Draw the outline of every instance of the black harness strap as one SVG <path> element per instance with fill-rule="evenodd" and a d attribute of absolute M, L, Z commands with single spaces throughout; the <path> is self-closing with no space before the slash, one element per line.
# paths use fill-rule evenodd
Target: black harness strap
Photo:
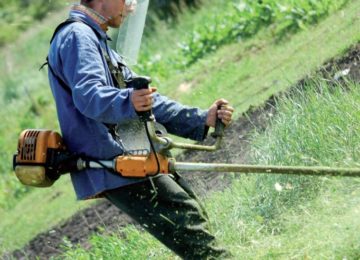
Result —
<path fill-rule="evenodd" d="M 79 22 L 87 25 L 91 28 L 98 38 L 101 38 L 101 34 L 91 26 L 87 22 L 77 18 L 71 17 L 73 18 L 69 18 L 63 22 L 58 25 L 54 32 L 52 37 L 50 41 L 50 45 L 51 44 L 54 38 L 58 32 L 61 28 L 67 25 L 75 22 Z"/>
<path fill-rule="evenodd" d="M 42 67 L 45 65 L 47 65 L 54 77 L 59 81 L 61 86 L 63 86 L 63 87 L 71 96 L 71 90 L 69 86 L 55 73 L 48 61 L 48 56 L 46 59 L 46 63 L 44 63 Z"/>
<path fill-rule="evenodd" d="M 113 65 L 110 58 L 107 54 L 105 50 L 102 50 L 105 58 L 105 60 L 109 68 L 111 76 L 115 84 L 117 84 L 119 88 L 125 88 L 126 86 L 125 80 L 120 68 Z M 76 22 L 80 22 L 89 26 L 93 31 L 96 35 L 99 40 L 101 38 L 101 34 L 86 22 L 80 19 L 74 18 L 70 18 L 65 21 L 59 24 L 56 28 L 54 32 L 50 41 L 50 45 L 52 43 L 57 33 L 65 26 L 72 23 Z M 47 65 L 49 69 L 52 74 L 59 82 L 62 87 L 71 95 L 72 95 L 71 89 L 55 72 L 49 62 L 48 55 L 46 58 L 46 63 L 42 64 L 39 70 L 40 70 L 45 66 Z M 115 126 L 117 125 L 108 124 L 104 124 L 108 127 L 109 131 L 115 140 L 116 135 Z"/>
<path fill-rule="evenodd" d="M 100 33 L 83 20 L 75 18 L 68 18 L 68 19 L 58 25 L 55 30 L 50 41 L 50 45 L 52 43 L 57 33 L 65 26 L 72 23 L 76 22 L 80 22 L 87 25 L 91 28 L 98 38 L 102 38 L 101 37 Z M 57 79 L 67 92 L 71 94 L 71 90 L 69 86 L 56 74 L 52 67 L 49 63 L 48 56 L 46 58 L 46 62 L 42 64 L 39 70 L 41 70 L 44 68 L 42 67 L 48 66 L 53 76 Z"/>

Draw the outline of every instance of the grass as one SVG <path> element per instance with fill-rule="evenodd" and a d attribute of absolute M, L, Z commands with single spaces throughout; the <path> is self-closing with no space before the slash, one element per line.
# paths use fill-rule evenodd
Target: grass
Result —
<path fill-rule="evenodd" d="M 214 202 L 213 198 L 208 200 L 208 207 L 213 213 L 216 228 L 225 243 L 239 256 L 252 259 L 287 259 L 292 258 L 337 259 L 341 258 L 354 259 L 359 256 L 359 219 L 356 217 L 359 213 L 360 180 L 348 178 L 307 177 L 296 176 L 256 175 L 240 178 L 226 194 L 217 194 Z M 346 89 L 340 86 L 330 87 L 323 82 L 311 83 L 305 91 L 301 90 L 280 100 L 277 105 L 278 113 L 271 119 L 270 124 L 264 133 L 254 134 L 252 143 L 254 163 L 261 164 L 305 165 L 320 165 L 354 167 L 359 167 L 360 136 L 356 133 L 360 130 L 359 115 L 360 108 L 358 104 L 360 100 L 359 84 L 348 83 Z M 224 223 L 231 223 L 224 230 Z M 220 216 L 215 212 L 223 212 Z M 224 211 L 222 205 L 226 205 Z"/>
<path fill-rule="evenodd" d="M 310 0 L 292 1 L 288 1 L 284 0 L 280 2 L 272 0 L 266 0 L 262 1 L 231 1 L 209 19 L 208 23 L 198 25 L 186 42 L 181 43 L 182 53 L 184 57 L 184 63 L 188 65 L 194 63 L 200 58 L 216 50 L 222 45 L 234 42 L 239 42 L 252 37 L 256 34 L 263 28 L 270 27 L 274 38 L 280 40 L 290 34 L 294 33 L 318 22 L 329 14 L 341 8 L 348 1 L 331 1 L 327 0 L 315 1 Z"/>
<path fill-rule="evenodd" d="M 274 93 L 285 89 L 290 85 L 304 77 L 326 61 L 329 57 L 338 55 L 347 49 L 349 45 L 360 41 L 360 34 L 356 27 L 360 25 L 359 10 L 359 5 L 352 1 L 346 8 L 330 16 L 317 26 L 293 36 L 280 44 L 274 44 L 266 31 L 261 32 L 259 36 L 242 44 L 235 44 L 224 47 L 210 57 L 202 60 L 183 73 L 175 75 L 163 83 L 165 91 L 171 96 L 178 99 L 182 102 L 193 104 L 193 102 L 203 107 L 207 107 L 211 101 L 220 96 L 226 98 L 236 107 L 239 114 L 245 111 L 251 106 L 257 106 Z M 188 91 L 183 91 L 178 87 L 185 83 L 192 85 Z M 179 91 L 172 91 L 175 85 Z"/>
<path fill-rule="evenodd" d="M 49 43 L 49 38 L 53 28 L 46 24 L 34 25 L 34 35 L 27 34 L 23 35 L 15 45 L 9 46 L 0 50 L 1 54 L 4 58 L 0 64 L 0 104 L 2 107 L 0 114 L 2 121 L 0 128 L 0 160 L 7 163 L 1 164 L 0 169 L 2 180 L 0 183 L 1 190 L 0 195 L 0 207 L 5 208 L 15 204 L 16 202 L 27 191 L 21 189 L 12 172 L 12 155 L 16 150 L 17 141 L 18 136 L 23 129 L 30 128 L 43 128 L 58 129 L 58 124 L 56 119 L 56 112 L 48 82 L 46 71 L 39 72 L 38 69 L 45 60 Z M 52 22 L 55 27 L 55 23 L 61 22 L 59 18 L 54 18 Z"/>
<path fill-rule="evenodd" d="M 360 157 L 360 112 L 360 93 L 357 89 L 358 85 L 348 83 L 350 91 L 339 86 L 330 89 L 323 83 L 314 83 L 310 85 L 313 89 L 307 91 L 297 90 L 294 97 L 290 96 L 278 105 L 280 112 L 272 126 L 263 134 L 255 136 L 253 156 L 257 163 L 266 164 L 305 165 L 315 165 L 341 167 L 359 167 Z M 267 176 L 261 178 L 261 182 L 256 188 L 261 194 L 261 211 L 266 213 L 266 218 L 278 214 L 279 205 L 284 208 L 293 204 L 292 199 L 299 199 L 306 200 L 315 196 L 323 183 L 323 179 L 314 177 L 299 177 L 294 184 L 292 176 Z M 285 188 L 281 196 L 272 187 L 276 183 Z"/>
<path fill-rule="evenodd" d="M 268 131 L 260 138 L 254 144 L 258 147 L 266 145 L 266 150 L 273 150 L 272 154 L 262 153 L 261 149 L 254 155 L 260 161 L 266 163 L 277 162 L 281 159 L 282 162 L 289 164 L 296 162 L 301 162 L 308 165 L 315 165 L 319 164 L 333 166 L 342 166 L 347 167 L 359 164 L 360 158 L 359 149 L 360 151 L 360 123 L 360 102 L 360 94 L 357 90 L 358 85 L 354 83 L 348 83 L 349 87 L 343 88 L 340 86 L 330 88 L 326 86 L 321 82 L 313 82 L 318 87 L 307 91 L 305 95 L 303 90 L 296 90 L 283 102 L 278 106 L 281 112 L 277 116 L 276 124 L 283 126 L 278 128 L 274 127 Z M 299 135 L 300 131 L 311 131 L 308 135 Z M 337 137 L 331 139 L 332 135 Z M 277 138 L 269 139 L 273 136 Z M 308 88 L 307 84 L 304 88 Z"/>
<path fill-rule="evenodd" d="M 6 210 L 0 209 L 1 220 L 0 225 L 1 234 L 0 237 L 0 254 L 4 252 L 15 248 L 19 248 L 33 238 L 36 234 L 47 231 L 52 226 L 66 220 L 78 211 L 92 204 L 92 202 L 88 201 L 84 201 L 80 203 L 76 200 L 75 196 L 72 190 L 72 186 L 68 178 L 63 178 L 57 182 L 54 186 L 47 189 L 37 189 L 30 193 L 16 204 L 16 206 L 11 210 Z"/>
<path fill-rule="evenodd" d="M 50 1 L 46 0 L 34 0 L 30 3 L 26 1 L 5 1 L 0 4 L 1 9 L 0 16 L 0 45 L 1 47 L 14 41 L 20 34 L 26 30 L 31 27 L 34 22 L 44 20 L 42 19 L 48 15 L 52 15 L 52 12 L 55 12 L 69 4 L 67 0 L 65 4 L 63 1 L 53 0 Z"/>
<path fill-rule="evenodd" d="M 170 68 L 165 74 L 161 74 L 164 68 L 159 70 L 159 77 L 155 79 L 159 87 L 159 91 L 188 105 L 195 105 L 205 108 L 216 98 L 221 96 L 229 99 L 237 110 L 236 117 L 252 106 L 259 105 L 271 95 L 286 88 L 321 65 L 324 61 L 343 52 L 351 45 L 360 40 L 360 34 L 358 28 L 360 24 L 358 1 L 352 1 L 342 10 L 333 14 L 318 25 L 288 38 L 286 42 L 278 44 L 273 41 L 270 32 L 265 30 L 254 38 L 241 44 L 234 44 L 226 46 L 195 64 L 185 71 L 179 71 Z M 26 35 L 15 44 L 0 51 L 5 60 L 0 65 L 0 93 L 4 98 L 6 88 L 10 97 L 26 97 L 21 100 L 17 98 L 4 99 L 0 101 L 2 108 L 0 115 L 3 121 L 0 127 L 1 160 L 7 162 L 1 165 L 1 171 L 9 182 L 15 182 L 10 165 L 12 152 L 16 149 L 17 136 L 23 128 L 31 127 L 59 129 L 56 122 L 55 109 L 47 83 L 46 72 L 39 73 L 37 69 L 46 56 L 48 41 L 55 25 L 66 16 L 60 15 L 47 23 L 40 24 L 33 34 Z M 68 179 L 64 185 L 59 181 L 52 190 L 35 190 L 27 198 L 10 200 L 13 190 L 11 185 L 7 186 L 8 192 L 1 192 L 0 202 L 9 202 L 14 208 L 0 211 L 1 218 L 0 229 L 1 251 L 19 248 L 40 231 L 44 231 L 59 221 L 74 213 L 77 209 Z M 158 35 L 153 40 L 146 43 L 154 55 L 159 54 L 164 57 L 173 55 L 174 45 L 184 37 L 194 21 L 191 17 L 196 17 L 196 23 L 201 23 L 202 14 L 207 12 L 206 8 L 199 11 L 198 15 L 185 14 L 184 22 L 177 26 L 169 28 L 163 24 L 163 39 Z M 212 10 L 216 10 L 223 2 L 209 0 Z M 48 198 L 59 192 L 63 194 L 48 204 Z M 43 223 L 41 212 L 48 212 L 48 220 Z M 41 208 L 41 211 L 32 211 L 33 208 Z M 25 205 L 33 205 L 27 208 L 24 214 Z M 31 225 L 24 225 L 31 219 Z"/>
<path fill-rule="evenodd" d="M 252 201 L 258 194 L 256 182 L 262 177 L 254 175 L 241 178 L 234 183 L 232 188 L 222 194 L 218 194 L 213 197 L 208 198 L 207 206 L 219 239 L 234 253 L 236 259 L 302 259 L 306 258 L 315 259 L 357 259 L 359 251 L 359 221 L 357 217 L 359 213 L 359 180 L 335 179 L 327 180 L 321 192 L 316 198 L 305 201 L 298 201 L 296 206 L 283 210 L 280 214 L 273 216 L 272 221 L 265 221 L 262 215 L 258 214 L 257 205 Z M 268 187 L 275 191 L 274 182 Z"/>
<path fill-rule="evenodd" d="M 68 260 L 77 259 L 121 259 L 125 260 L 130 259 L 173 259 L 175 258 L 169 249 L 168 249 L 156 240 L 152 238 L 149 234 L 145 234 L 137 229 L 133 226 L 129 226 L 119 230 L 119 233 L 113 233 L 109 235 L 93 235 L 89 240 L 91 247 L 90 251 L 79 246 L 67 243 L 64 249 L 67 250 L 65 254 L 58 257 L 54 257 L 53 259 L 70 259 Z"/>
<path fill-rule="evenodd" d="M 232 186 L 223 192 L 218 192 L 207 197 L 205 204 L 210 216 L 212 227 L 220 241 L 234 254 L 235 259 L 358 259 L 360 255 L 360 221 L 358 217 L 360 212 L 360 180 L 355 178 L 283 176 L 250 174 L 234 179 Z M 274 116 L 265 132 L 256 134 L 252 142 L 254 163 L 339 165 L 349 167 L 358 165 L 360 153 L 360 135 L 354 135 L 349 146 L 347 138 L 360 130 L 359 110 L 360 99 L 359 84 L 348 83 L 345 89 L 340 86 L 330 87 L 323 83 L 315 83 L 305 91 L 298 91 L 295 95 L 284 97 L 278 102 L 278 113 Z M 146 258 L 175 259 L 172 255 L 153 239 L 132 227 L 128 227 L 118 235 L 95 235 L 90 241 L 92 246 L 89 251 L 77 246 L 68 250 L 62 257 L 69 259 L 97 259 L 101 257 L 105 259 L 142 259 Z M 327 125 L 326 136 L 320 138 L 318 130 Z M 333 131 L 331 126 L 335 126 L 342 131 Z M 306 149 L 298 149 L 306 141 Z M 284 189 L 277 189 L 276 184 L 280 185 Z M 312 156 L 315 160 L 308 160 Z"/>

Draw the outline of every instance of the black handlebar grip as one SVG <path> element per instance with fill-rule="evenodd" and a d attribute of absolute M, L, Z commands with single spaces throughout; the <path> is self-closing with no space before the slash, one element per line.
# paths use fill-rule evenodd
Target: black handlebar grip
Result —
<path fill-rule="evenodd" d="M 148 89 L 151 82 L 151 78 L 150 77 L 142 76 L 136 76 L 138 77 L 133 77 L 133 78 L 127 81 L 126 80 L 127 87 L 133 88 L 134 90 L 147 89 Z"/>
<path fill-rule="evenodd" d="M 215 124 L 215 128 L 214 132 L 210 135 L 215 138 L 219 137 L 223 137 L 224 133 L 225 125 L 220 118 L 217 117 Z M 222 107 L 220 106 L 219 105 L 218 110 Z"/>
<path fill-rule="evenodd" d="M 151 78 L 150 77 L 142 76 L 136 76 L 138 77 L 133 77 L 132 79 L 125 81 L 127 86 L 127 88 L 132 88 L 135 90 L 148 89 L 151 82 Z M 140 118 L 140 120 L 144 122 L 149 121 L 153 121 L 153 114 L 151 109 L 147 111 L 142 111 L 138 112 L 137 110 L 137 113 Z"/>

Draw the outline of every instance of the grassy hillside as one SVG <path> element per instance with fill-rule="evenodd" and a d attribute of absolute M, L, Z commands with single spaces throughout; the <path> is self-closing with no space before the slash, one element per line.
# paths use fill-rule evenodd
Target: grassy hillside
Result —
<path fill-rule="evenodd" d="M 250 174 L 236 178 L 227 190 L 209 196 L 205 202 L 210 214 L 214 231 L 222 242 L 234 255 L 234 259 L 358 259 L 360 255 L 360 220 L 358 216 L 360 212 L 360 180 L 356 178 L 347 178 L 309 177 L 289 175 L 279 176 L 274 175 Z M 331 166 L 360 167 L 360 136 L 356 133 L 360 132 L 360 97 L 359 84 L 348 83 L 342 86 L 329 86 L 324 82 L 309 84 L 305 91 L 301 90 L 294 95 L 282 98 L 277 105 L 278 113 L 270 120 L 270 124 L 264 133 L 260 132 L 253 136 L 252 161 L 256 164 L 327 165 Z M 106 259 L 175 259 L 176 257 L 153 238 L 130 226 L 124 230 L 110 235 L 94 235 L 90 240 L 91 250 L 85 249 L 68 243 L 66 252 L 57 259 L 96 259 L 102 257 Z"/>
<path fill-rule="evenodd" d="M 258 175 L 242 178 L 228 191 L 237 196 L 216 195 L 220 200 L 215 207 L 210 199 L 208 204 L 213 206 L 214 220 L 225 241 L 230 243 L 239 256 L 252 259 L 265 258 L 287 259 L 291 258 L 338 259 L 358 259 L 360 250 L 359 218 L 357 218 L 359 207 L 360 180 L 348 178 L 330 178 Z M 317 165 L 359 167 L 360 157 L 360 137 L 357 133 L 360 129 L 359 84 L 351 83 L 329 87 L 325 82 L 309 84 L 306 90 L 297 92 L 294 96 L 283 98 L 277 105 L 278 111 L 266 131 L 253 137 L 253 159 L 255 163 L 268 164 Z M 224 223 L 229 223 L 229 229 L 223 228 Z M 220 218 L 214 212 L 223 212 Z M 234 228 L 240 232 L 230 232 Z"/>
<path fill-rule="evenodd" d="M 0 2 L 0 46 L 3 46 L 12 42 L 17 39 L 22 32 L 30 28 L 37 21 L 44 19 L 48 15 L 52 16 L 53 12 L 69 4 L 69 2 L 65 2 L 57 0 L 47 1 L 49 0 L 34 0 L 30 1 L 24 0 L 11 0 L 9 1 L 4 1 Z"/>
<path fill-rule="evenodd" d="M 357 1 L 351 1 L 340 11 L 333 13 L 318 25 L 309 27 L 294 35 L 289 35 L 281 42 L 275 41 L 273 27 L 264 27 L 250 39 L 218 47 L 217 51 L 212 52 L 185 69 L 178 66 L 178 49 L 174 48 L 179 42 L 187 42 L 188 32 L 193 28 L 193 24 L 206 24 L 209 19 L 209 15 L 222 8 L 224 1 L 208 1 L 195 15 L 184 13 L 178 26 L 159 25 L 159 31 L 145 41 L 143 57 L 149 64 L 137 69 L 153 76 L 161 92 L 186 104 L 200 106 L 205 108 L 211 104 L 214 99 L 221 96 L 230 100 L 237 110 L 236 116 L 247 110 L 249 106 L 259 105 L 271 95 L 286 88 L 312 71 L 329 58 L 340 54 L 352 44 L 360 40 L 359 26 L 360 22 L 358 14 L 360 10 Z M 51 225 L 68 217 L 80 207 L 86 206 L 84 202 L 76 203 L 69 180 L 65 178 L 50 190 L 34 190 L 29 194 L 28 190 L 17 183 L 12 173 L 10 162 L 12 153 L 16 148 L 17 136 L 23 128 L 45 128 L 58 129 L 55 110 L 48 84 L 45 71 L 37 72 L 38 68 L 46 56 L 50 36 L 57 23 L 65 17 L 61 14 L 42 24 L 38 24 L 31 34 L 25 35 L 15 44 L 1 50 L 1 55 L 6 58 L 0 63 L 0 91 L 2 98 L 0 115 L 3 121 L 0 127 L 1 160 L 6 163 L 0 164 L 0 171 L 3 176 L 0 185 L 0 217 L 5 220 L 0 222 L 0 250 L 4 251 L 20 247 L 39 232 L 47 230 Z M 46 215 L 46 221 L 41 220 Z M 41 210 L 34 211 L 34 207 Z"/>
<path fill-rule="evenodd" d="M 346 10 L 346 16 L 340 13 L 328 20 L 314 34 L 308 31 L 310 40 L 303 35 L 292 38 L 286 46 L 281 42 L 274 42 L 274 29 L 283 24 L 274 22 L 267 30 L 263 29 L 259 35 L 249 40 L 235 43 L 219 49 L 216 53 L 209 53 L 206 58 L 187 68 L 179 67 L 181 60 L 180 48 L 173 48 L 181 42 L 188 42 L 188 36 L 192 29 L 194 24 L 204 24 L 205 28 L 209 27 L 208 22 L 211 18 L 211 14 L 224 5 L 224 2 L 213 2 L 206 3 L 195 17 L 190 13 L 184 14 L 181 24 L 171 27 L 165 24 L 160 24 L 158 32 L 144 40 L 143 62 L 144 66 L 138 66 L 139 71 L 152 76 L 161 92 L 186 104 L 207 107 L 215 98 L 222 96 L 230 100 L 240 113 L 244 111 L 251 105 L 257 105 L 273 93 L 286 88 L 289 82 L 297 80 L 328 58 L 345 48 L 358 39 L 358 35 L 355 29 L 358 20 L 356 16 L 357 7 Z M 1 160 L 9 161 L 15 148 L 14 142 L 19 132 L 25 128 L 57 128 L 56 115 L 47 80 L 45 70 L 39 73 L 37 69 L 45 59 L 48 46 L 48 40 L 54 28 L 58 22 L 64 19 L 65 13 L 39 25 L 32 30 L 33 34 L 27 34 L 20 38 L 17 45 L 6 47 L 1 51 L 5 59 L 0 65 L 0 94 L 4 98 L 0 101 L 4 108 L 1 113 L 5 123 L 0 127 Z M 6 193 L 0 193 L 0 205 L 6 208 L 28 191 L 7 174 L 0 182 L 0 188 Z M 3 164 L 0 168 L 0 172 L 7 173 L 11 172 L 9 165 Z M 329 6 L 329 12 L 342 5 L 331 5 L 325 0 L 325 6 Z M 252 22 L 262 24 L 255 14 L 249 18 Z M 330 45 L 320 49 L 317 47 L 323 45 L 324 38 Z M 295 6 L 305 5 L 306 1 L 301 1 Z M 304 10 L 304 17 L 299 21 L 306 20 L 307 14 Z M 275 57 L 275 63 L 267 62 Z M 233 87 L 241 82 L 241 87 Z M 264 75 L 260 79 L 256 75 Z"/>

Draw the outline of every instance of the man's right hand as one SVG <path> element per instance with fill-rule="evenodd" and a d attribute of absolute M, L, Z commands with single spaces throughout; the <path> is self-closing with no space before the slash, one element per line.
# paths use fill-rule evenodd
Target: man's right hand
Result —
<path fill-rule="evenodd" d="M 153 102 L 152 93 L 156 92 L 157 90 L 157 88 L 153 87 L 148 88 L 150 89 L 145 89 L 135 90 L 133 91 L 131 97 L 131 101 L 134 107 L 137 112 L 141 112 L 150 110 L 152 108 Z"/>

